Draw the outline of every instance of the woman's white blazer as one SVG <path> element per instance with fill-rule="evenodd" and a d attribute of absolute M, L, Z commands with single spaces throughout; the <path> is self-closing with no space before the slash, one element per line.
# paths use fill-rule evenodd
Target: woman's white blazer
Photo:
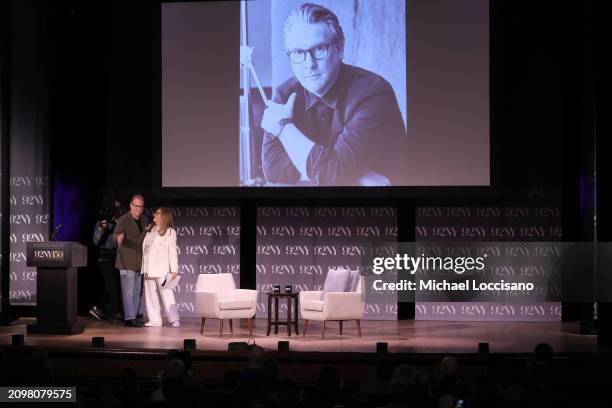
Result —
<path fill-rule="evenodd" d="M 147 232 L 143 244 L 143 263 L 142 271 L 149 277 L 157 278 L 164 277 L 171 272 L 178 272 L 177 238 L 176 231 L 170 227 L 162 237 L 158 232 L 155 227 L 152 231 Z"/>

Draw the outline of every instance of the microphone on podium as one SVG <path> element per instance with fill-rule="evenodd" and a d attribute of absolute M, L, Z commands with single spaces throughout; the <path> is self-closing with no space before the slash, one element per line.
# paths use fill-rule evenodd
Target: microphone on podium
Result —
<path fill-rule="evenodd" d="M 50 239 L 50 241 L 55 241 L 55 237 L 57 233 L 63 226 L 61 223 L 56 226 L 51 234 Z"/>

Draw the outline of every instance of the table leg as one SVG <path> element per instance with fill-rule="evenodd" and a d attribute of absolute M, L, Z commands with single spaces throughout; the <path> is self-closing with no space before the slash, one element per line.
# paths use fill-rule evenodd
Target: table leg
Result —
<path fill-rule="evenodd" d="M 267 330 L 267 334 L 265 335 L 269 336 L 271 331 L 271 297 L 272 296 L 268 295 L 268 315 Z"/>
<path fill-rule="evenodd" d="M 279 301 L 277 297 L 276 296 L 274 300 L 275 302 L 275 329 L 274 333 L 277 334 L 278 334 L 278 324 L 277 324 L 279 320 L 279 310 L 278 312 L 279 306 Z"/>
<path fill-rule="evenodd" d="M 291 308 L 292 298 L 288 296 L 287 299 L 287 328 L 288 336 L 291 336 Z"/>
<path fill-rule="evenodd" d="M 296 335 L 299 335 L 298 326 L 298 317 L 299 301 L 298 296 L 295 296 L 295 301 L 294 320 L 294 326 Z"/>

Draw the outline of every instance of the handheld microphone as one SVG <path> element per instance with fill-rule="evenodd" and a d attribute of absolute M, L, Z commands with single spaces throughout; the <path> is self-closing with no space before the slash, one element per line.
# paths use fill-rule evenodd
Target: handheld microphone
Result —
<path fill-rule="evenodd" d="M 63 226 L 61 223 L 56 226 L 51 234 L 50 240 L 53 241 L 55 241 L 55 237 L 57 233 Z"/>

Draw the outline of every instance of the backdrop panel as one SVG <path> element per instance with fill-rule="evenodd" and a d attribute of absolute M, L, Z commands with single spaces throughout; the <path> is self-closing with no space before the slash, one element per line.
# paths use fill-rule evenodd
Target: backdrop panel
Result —
<path fill-rule="evenodd" d="M 445 207 L 417 207 L 415 240 L 423 242 L 510 242 L 514 243 L 527 242 L 555 242 L 561 240 L 561 210 L 556 206 L 539 206 Z M 417 292 L 415 315 L 417 320 L 486 321 L 561 321 L 561 308 L 560 299 L 537 293 L 532 294 L 533 299 L 518 303 L 478 302 L 467 302 L 455 301 L 441 302 L 439 298 L 442 293 L 436 293 L 436 301 L 426 294 Z M 532 256 L 517 256 L 507 265 L 496 265 L 497 281 L 501 272 L 505 280 L 511 282 L 530 281 L 535 278 L 522 274 L 521 270 L 522 264 L 535 262 Z M 543 281 L 556 281 L 558 277 L 551 268 L 540 268 L 536 279 Z"/>
<path fill-rule="evenodd" d="M 49 130 L 48 56 L 48 29 L 45 18 L 38 18 L 43 13 L 44 5 L 39 2 L 25 1 L 23 2 L 12 2 L 11 19 L 21 23 L 12 25 L 10 66 L 10 104 L 11 108 L 10 123 L 10 172 L 9 177 L 10 211 L 10 283 L 9 300 L 12 305 L 36 305 L 36 269 L 26 267 L 26 242 L 48 240 L 49 228 L 48 148 Z"/>
<path fill-rule="evenodd" d="M 322 290 L 329 267 L 341 266 L 353 269 L 362 268 L 362 258 L 373 245 L 397 241 L 397 209 L 393 207 L 259 207 L 257 211 L 257 235 L 256 284 L 260 294 L 257 312 L 258 317 L 267 317 L 267 299 L 263 293 L 271 290 L 274 284 L 280 284 L 283 291 L 285 285 L 292 285 L 296 291 Z M 372 292 L 366 298 L 364 320 L 395 320 L 397 316 L 397 301 L 395 293 L 383 292 Z M 281 313 L 285 313 L 286 305 L 281 304 L 279 309 Z"/>

